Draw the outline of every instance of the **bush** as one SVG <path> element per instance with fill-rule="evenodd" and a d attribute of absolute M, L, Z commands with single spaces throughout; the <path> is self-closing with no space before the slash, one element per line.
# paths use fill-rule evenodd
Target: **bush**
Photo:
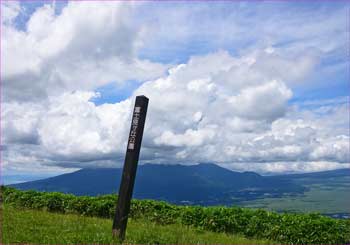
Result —
<path fill-rule="evenodd" d="M 304 244 L 308 243 L 317 244 L 344 244 L 350 242 L 350 220 L 337 220 L 314 213 L 308 214 L 289 214 L 291 213 L 280 214 L 263 210 L 258 210 L 235 207 L 211 207 L 189 206 L 176 206 L 162 201 L 146 200 L 137 200 L 133 199 L 131 203 L 131 208 L 129 217 L 138 218 L 144 218 L 162 224 L 180 223 L 182 224 L 216 232 L 237 233 L 245 235 L 247 237 L 270 240 L 288 244 Z M 21 191 L 8 187 L 1 187 L 1 199 L 4 203 L 18 207 L 51 211 L 52 212 L 69 213 L 106 218 L 110 218 L 114 217 L 115 207 L 117 200 L 117 195 L 107 195 L 95 197 L 91 197 L 83 196 L 79 197 L 72 195 L 53 192 Z"/>

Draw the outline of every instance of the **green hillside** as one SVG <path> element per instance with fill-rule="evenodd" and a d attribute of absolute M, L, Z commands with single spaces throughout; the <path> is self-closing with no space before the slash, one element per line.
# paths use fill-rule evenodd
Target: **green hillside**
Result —
<path fill-rule="evenodd" d="M 285 244 L 344 244 L 350 242 L 350 220 L 339 220 L 312 213 L 285 213 L 281 214 L 263 210 L 234 207 L 222 207 L 178 206 L 164 202 L 148 200 L 137 200 L 133 199 L 131 205 L 130 216 L 131 220 L 127 235 L 128 242 L 133 243 L 218 243 L 245 243 L 243 242 L 259 243 L 267 240 Z M 115 206 L 117 199 L 116 195 L 107 195 L 95 197 L 77 196 L 59 193 L 30 191 L 20 191 L 12 188 L 1 187 L 1 198 L 4 204 L 4 242 L 18 242 L 23 243 L 32 242 L 25 238 L 42 239 L 32 243 L 65 243 L 71 239 L 82 239 L 80 243 L 94 243 L 96 238 L 108 243 L 113 242 L 110 237 L 111 229 L 111 219 L 114 215 Z M 91 219 L 85 216 L 104 218 L 106 219 Z M 41 211 L 18 211 L 22 210 L 35 209 Z M 21 237 L 18 241 L 10 240 L 17 237 Z M 62 214 L 50 214 L 46 211 Z M 242 239 L 243 236 L 249 240 Z"/>
<path fill-rule="evenodd" d="M 111 233 L 112 221 L 108 219 L 81 216 L 70 214 L 59 214 L 42 211 L 26 210 L 21 210 L 8 206 L 4 206 L 2 210 L 3 223 L 3 235 L 1 244 L 28 243 L 39 244 L 115 244 L 119 241 L 112 238 Z M 241 236 L 221 233 L 216 233 L 188 227 L 179 224 L 163 225 L 159 225 L 146 219 L 130 219 L 128 225 L 125 243 L 130 244 L 228 244 L 270 244 L 271 242 L 264 240 L 247 239 Z"/>
<path fill-rule="evenodd" d="M 285 195 L 281 197 L 269 198 L 264 198 L 242 202 L 241 205 L 245 207 L 256 208 L 262 208 L 274 211 L 303 212 L 313 211 L 322 213 L 323 214 L 342 214 L 348 218 L 350 214 L 350 177 L 347 170 L 339 171 L 326 171 L 322 177 L 322 172 L 308 175 L 297 175 L 289 177 L 295 184 L 301 185 L 308 189 L 304 193 L 292 196 L 288 195 Z M 342 175 L 337 176 L 336 173 L 342 173 Z"/>

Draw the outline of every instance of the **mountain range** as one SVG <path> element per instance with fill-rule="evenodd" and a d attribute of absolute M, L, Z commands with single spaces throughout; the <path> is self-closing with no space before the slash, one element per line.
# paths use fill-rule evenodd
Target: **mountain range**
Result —
<path fill-rule="evenodd" d="M 298 178 L 304 178 L 308 176 L 323 178 L 327 176 L 348 174 L 347 170 L 339 170 L 305 174 L 299 174 L 272 176 L 263 176 L 253 172 L 237 172 L 226 169 L 214 164 L 208 163 L 188 166 L 182 165 L 171 165 L 149 164 L 141 165 L 138 167 L 135 185 L 133 194 L 133 198 L 162 200 L 178 204 L 222 205 L 229 205 L 236 204 L 240 202 L 269 197 L 293 196 L 302 194 L 308 188 L 294 180 Z M 74 194 L 77 195 L 88 195 L 93 196 L 118 192 L 122 172 L 122 168 L 91 168 L 89 169 L 82 169 L 72 173 L 64 174 L 58 176 L 40 180 L 11 185 L 16 188 L 25 190 L 32 189 L 42 191 L 54 191 Z"/>

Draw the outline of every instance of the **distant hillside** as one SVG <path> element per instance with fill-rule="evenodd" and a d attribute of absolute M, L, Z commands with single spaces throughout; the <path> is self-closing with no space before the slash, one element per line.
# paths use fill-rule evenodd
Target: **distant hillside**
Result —
<path fill-rule="evenodd" d="M 253 172 L 235 172 L 218 166 L 214 164 L 203 164 L 187 166 L 181 165 L 157 165 L 148 164 L 139 166 L 137 174 L 134 192 L 134 197 L 141 199 L 149 199 L 164 200 L 175 203 L 203 204 L 203 205 L 226 204 L 230 205 L 245 200 L 250 200 L 265 196 L 274 197 L 279 197 L 286 193 L 290 195 L 301 193 L 306 189 L 302 186 L 294 183 L 288 179 L 277 178 L 262 176 Z M 28 182 L 12 185 L 17 188 L 26 190 L 31 189 L 42 191 L 55 191 L 80 195 L 89 195 L 93 196 L 98 195 L 118 192 L 122 169 L 118 168 L 101 168 L 97 169 L 83 169 L 75 172 L 41 180 Z"/>
<path fill-rule="evenodd" d="M 312 172 L 306 173 L 296 174 L 276 175 L 271 177 L 277 178 L 292 179 L 309 178 L 313 178 L 318 179 L 323 178 L 321 179 L 328 178 L 339 177 L 350 176 L 350 169 L 346 168 L 342 169 L 331 170 L 318 172 Z"/>
<path fill-rule="evenodd" d="M 311 211 L 326 214 L 332 217 L 343 218 L 350 218 L 350 169 L 336 169 L 338 170 L 299 174 L 292 174 L 275 176 L 271 176 L 272 179 L 287 180 L 292 181 L 295 185 L 300 185 L 306 188 L 303 194 L 295 196 L 284 195 L 278 198 L 261 198 L 244 202 L 241 202 L 241 205 L 254 208 L 260 208 L 278 211 L 289 212 L 302 212 Z"/>

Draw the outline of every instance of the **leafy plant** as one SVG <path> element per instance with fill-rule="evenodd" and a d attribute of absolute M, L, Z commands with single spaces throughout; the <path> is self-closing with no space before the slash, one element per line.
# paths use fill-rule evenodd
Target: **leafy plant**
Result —
<path fill-rule="evenodd" d="M 288 213 L 280 214 L 259 209 L 258 210 L 238 207 L 222 207 L 178 206 L 161 201 L 147 200 L 137 200 L 133 199 L 131 203 L 130 217 L 137 218 L 146 219 L 159 224 L 173 224 L 177 223 L 209 231 L 239 234 L 252 238 L 271 240 L 289 244 L 304 244 L 308 243 L 317 244 L 342 244 L 350 242 L 350 220 L 338 220 L 320 215 L 315 213 L 305 214 L 294 214 Z M 1 200 L 5 203 L 13 206 L 31 209 L 45 210 L 53 212 L 66 213 L 73 213 L 87 216 L 91 216 L 107 218 L 113 218 L 117 199 L 117 195 L 107 195 L 95 197 L 78 196 L 54 192 L 50 193 L 33 191 L 22 191 L 7 187 L 1 187 Z"/>

